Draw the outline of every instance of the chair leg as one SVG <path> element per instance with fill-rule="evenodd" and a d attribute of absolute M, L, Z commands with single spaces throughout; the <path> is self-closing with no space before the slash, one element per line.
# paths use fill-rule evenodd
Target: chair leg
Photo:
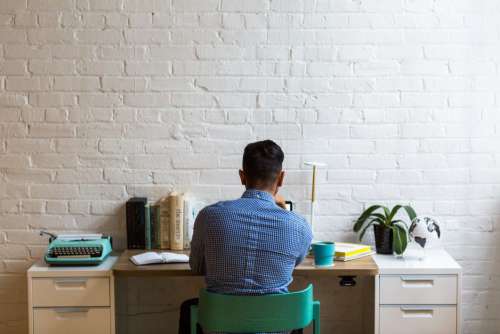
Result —
<path fill-rule="evenodd" d="M 196 305 L 192 305 L 190 309 L 190 333 L 193 334 L 197 334 L 198 315 L 198 306 Z"/>
<path fill-rule="evenodd" d="M 314 301 L 313 304 L 313 333 L 316 334 L 320 334 L 320 302 L 318 301 Z"/>

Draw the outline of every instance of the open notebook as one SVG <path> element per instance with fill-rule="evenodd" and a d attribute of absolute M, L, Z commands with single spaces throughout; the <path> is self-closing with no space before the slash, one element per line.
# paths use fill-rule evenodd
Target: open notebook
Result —
<path fill-rule="evenodd" d="M 168 252 L 156 253 L 158 252 L 147 252 L 139 254 L 130 257 L 130 260 L 136 265 L 160 264 L 165 263 L 186 263 L 189 261 L 189 257 L 187 255 Z"/>

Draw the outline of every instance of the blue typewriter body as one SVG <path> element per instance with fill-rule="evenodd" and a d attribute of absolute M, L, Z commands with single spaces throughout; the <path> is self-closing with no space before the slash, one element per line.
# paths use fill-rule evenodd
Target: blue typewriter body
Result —
<path fill-rule="evenodd" d="M 45 260 L 48 264 L 53 265 L 65 266 L 66 265 L 98 265 L 104 261 L 112 251 L 111 237 L 107 236 L 102 236 L 101 238 L 88 240 L 84 239 L 84 238 L 71 240 L 55 238 L 50 242 L 45 256 Z"/>

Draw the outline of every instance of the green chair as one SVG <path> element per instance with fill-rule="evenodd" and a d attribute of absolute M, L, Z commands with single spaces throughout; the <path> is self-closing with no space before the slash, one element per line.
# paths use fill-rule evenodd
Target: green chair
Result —
<path fill-rule="evenodd" d="M 289 331 L 307 327 L 312 321 L 314 326 L 314 334 L 320 334 L 320 301 L 313 301 L 313 286 L 309 285 L 305 290 L 283 294 L 279 294 L 256 296 L 241 296 L 217 294 L 208 292 L 204 289 L 200 290 L 199 306 L 191 306 L 191 320 L 190 324 L 191 334 L 196 334 L 196 325 L 199 324 L 205 332 L 246 333 Z"/>

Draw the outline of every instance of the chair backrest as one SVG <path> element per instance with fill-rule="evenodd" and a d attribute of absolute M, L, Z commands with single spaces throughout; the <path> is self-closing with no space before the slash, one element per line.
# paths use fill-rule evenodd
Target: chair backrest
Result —
<path fill-rule="evenodd" d="M 287 331 L 289 330 L 307 327 L 313 319 L 313 286 L 309 285 L 305 290 L 283 294 L 279 294 L 256 296 L 240 296 L 211 293 L 203 289 L 200 291 L 199 310 L 199 323 L 205 331 L 212 332 L 221 332 L 246 333 Z"/>

